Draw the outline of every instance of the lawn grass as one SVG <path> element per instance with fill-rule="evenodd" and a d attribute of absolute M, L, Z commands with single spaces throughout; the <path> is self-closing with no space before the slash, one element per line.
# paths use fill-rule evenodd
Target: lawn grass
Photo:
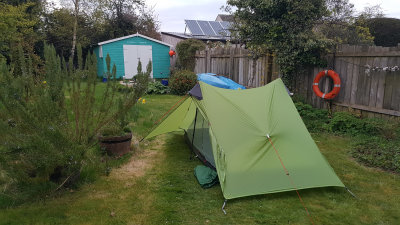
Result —
<path fill-rule="evenodd" d="M 110 176 L 104 176 L 71 192 L 67 191 L 58 196 L 53 196 L 41 201 L 30 203 L 0 211 L 0 224 L 172 224 L 311 224 L 295 192 L 288 192 L 241 198 L 228 201 L 226 208 L 227 216 L 221 212 L 223 197 L 219 185 L 204 190 L 198 184 L 193 174 L 193 168 L 201 163 L 197 160 L 189 160 L 189 150 L 180 132 L 160 136 L 144 142 L 132 154 L 131 159 L 124 159 L 125 164 L 111 172 Z M 324 188 L 300 190 L 301 195 L 315 223 L 324 225 L 335 224 L 400 224 L 400 176 L 376 169 L 364 167 L 350 157 L 352 138 L 340 137 L 323 133 L 313 135 L 314 140 L 345 185 L 359 197 L 358 201 L 342 188 Z M 145 96 L 146 104 L 138 104 L 140 115 L 136 122 L 132 121 L 133 131 L 138 141 L 150 130 L 156 120 L 177 101 L 182 97 L 166 95 L 163 96 Z"/>

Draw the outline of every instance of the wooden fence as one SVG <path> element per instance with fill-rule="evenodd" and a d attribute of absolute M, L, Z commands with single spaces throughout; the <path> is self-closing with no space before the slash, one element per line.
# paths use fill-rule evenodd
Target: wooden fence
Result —
<path fill-rule="evenodd" d="M 315 95 L 312 90 L 312 82 L 316 74 L 320 71 L 327 69 L 334 69 L 340 76 L 342 82 L 340 93 L 332 102 L 337 110 L 349 109 L 369 117 L 395 116 L 400 118 L 400 47 L 356 46 L 343 45 L 338 47 L 337 52 L 329 57 L 329 64 L 328 68 L 313 68 L 298 74 L 296 76 L 293 92 L 303 97 L 308 103 L 318 108 L 327 108 L 326 102 Z M 279 77 L 279 69 L 275 62 L 273 55 L 267 55 L 254 60 L 246 49 L 238 48 L 221 48 L 202 51 L 196 54 L 196 63 L 195 72 L 200 73 L 209 72 L 224 75 L 243 85 L 250 87 L 257 87 L 266 84 Z M 332 85 L 331 79 L 323 79 L 320 83 L 320 89 L 324 92 L 330 92 Z"/>
<path fill-rule="evenodd" d="M 227 76 L 229 78 L 245 86 L 254 87 L 262 86 L 277 78 L 278 76 L 278 67 L 277 67 L 272 54 L 266 55 L 257 59 L 253 59 L 249 51 L 242 48 L 219 48 L 215 49 L 209 49 L 196 53 L 196 62 L 195 73 L 213 73 Z"/>
<path fill-rule="evenodd" d="M 318 72 L 327 69 L 333 69 L 340 75 L 341 81 L 341 89 L 339 94 L 332 102 L 338 110 L 349 109 L 370 117 L 395 116 L 400 116 L 400 47 L 393 47 L 393 48 L 374 46 L 355 46 L 343 45 L 338 48 L 336 53 L 331 56 L 330 64 L 329 68 L 314 68 L 305 73 L 297 75 L 294 91 L 304 97 L 309 103 L 318 108 L 326 108 L 326 101 L 316 97 L 312 90 L 312 83 L 314 78 Z M 329 79 L 323 79 L 320 83 L 319 87 L 324 92 L 329 92 L 332 87 L 332 81 Z"/>

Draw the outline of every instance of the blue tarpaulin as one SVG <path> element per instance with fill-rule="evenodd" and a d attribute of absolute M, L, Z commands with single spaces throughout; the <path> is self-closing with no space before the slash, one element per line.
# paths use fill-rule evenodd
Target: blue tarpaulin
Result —
<path fill-rule="evenodd" d="M 198 80 L 214 86 L 217 87 L 228 89 L 235 89 L 233 90 L 240 89 L 247 89 L 242 85 L 238 84 L 232 80 L 228 78 L 221 76 L 216 76 L 216 74 L 210 73 L 199 73 L 201 74 L 197 74 Z"/>

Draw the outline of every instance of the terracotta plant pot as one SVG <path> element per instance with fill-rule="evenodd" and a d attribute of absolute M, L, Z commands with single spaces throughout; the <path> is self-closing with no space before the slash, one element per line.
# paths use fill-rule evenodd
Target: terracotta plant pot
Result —
<path fill-rule="evenodd" d="M 122 136 L 111 136 L 107 137 L 101 136 L 99 138 L 101 148 L 105 148 L 105 149 L 108 155 L 122 156 L 130 151 L 131 141 L 132 137 L 132 133 L 128 133 Z"/>

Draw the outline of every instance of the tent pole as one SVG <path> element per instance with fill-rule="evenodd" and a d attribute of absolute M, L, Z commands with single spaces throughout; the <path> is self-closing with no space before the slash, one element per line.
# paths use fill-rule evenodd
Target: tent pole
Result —
<path fill-rule="evenodd" d="M 346 187 L 344 188 L 355 198 L 359 200 L 362 200 L 360 199 L 352 192 Z"/>
<path fill-rule="evenodd" d="M 192 137 L 191 144 L 191 149 L 190 160 L 194 159 L 192 157 L 194 153 L 194 139 L 196 126 L 197 120 L 198 110 L 196 107 L 196 110 L 194 124 Z"/>
<path fill-rule="evenodd" d="M 225 208 L 227 201 L 227 199 L 225 199 L 223 205 L 222 206 L 222 210 L 225 215 L 227 214 L 224 208 Z"/>

